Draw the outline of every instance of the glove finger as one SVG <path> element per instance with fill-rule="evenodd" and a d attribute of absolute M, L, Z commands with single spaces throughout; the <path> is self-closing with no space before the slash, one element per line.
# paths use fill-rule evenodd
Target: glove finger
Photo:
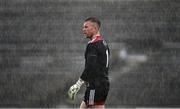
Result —
<path fill-rule="evenodd" d="M 68 96 L 71 100 L 72 98 L 72 91 L 70 89 L 68 92 Z"/>
<path fill-rule="evenodd" d="M 76 93 L 72 93 L 72 100 L 74 100 L 76 95 Z"/>

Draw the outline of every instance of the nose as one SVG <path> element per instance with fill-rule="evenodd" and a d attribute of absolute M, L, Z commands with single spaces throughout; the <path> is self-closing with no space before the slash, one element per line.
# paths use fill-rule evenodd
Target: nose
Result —
<path fill-rule="evenodd" d="M 86 33 L 86 29 L 84 27 L 83 29 L 83 33 Z"/>
<path fill-rule="evenodd" d="M 84 31 L 85 31 L 85 28 L 81 29 Z"/>

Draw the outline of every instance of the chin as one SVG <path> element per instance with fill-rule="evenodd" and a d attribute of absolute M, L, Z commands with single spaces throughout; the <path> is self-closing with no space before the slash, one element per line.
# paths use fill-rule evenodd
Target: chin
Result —
<path fill-rule="evenodd" d="M 87 36 L 85 37 L 91 39 L 91 36 Z"/>

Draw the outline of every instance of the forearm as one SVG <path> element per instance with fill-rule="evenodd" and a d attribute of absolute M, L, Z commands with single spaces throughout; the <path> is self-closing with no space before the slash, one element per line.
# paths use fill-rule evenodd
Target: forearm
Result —
<path fill-rule="evenodd" d="M 96 76 L 95 72 L 96 74 L 97 70 L 96 66 L 92 67 L 87 66 L 82 73 L 80 77 L 83 81 L 88 82 L 90 82 L 94 77 L 95 79 L 95 74 Z"/>

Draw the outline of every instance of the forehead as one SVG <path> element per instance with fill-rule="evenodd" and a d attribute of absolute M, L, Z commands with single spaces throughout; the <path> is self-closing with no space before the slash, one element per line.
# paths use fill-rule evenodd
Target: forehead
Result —
<path fill-rule="evenodd" d="M 84 26 L 91 26 L 95 23 L 89 21 L 85 21 L 87 22 L 84 22 Z"/>

